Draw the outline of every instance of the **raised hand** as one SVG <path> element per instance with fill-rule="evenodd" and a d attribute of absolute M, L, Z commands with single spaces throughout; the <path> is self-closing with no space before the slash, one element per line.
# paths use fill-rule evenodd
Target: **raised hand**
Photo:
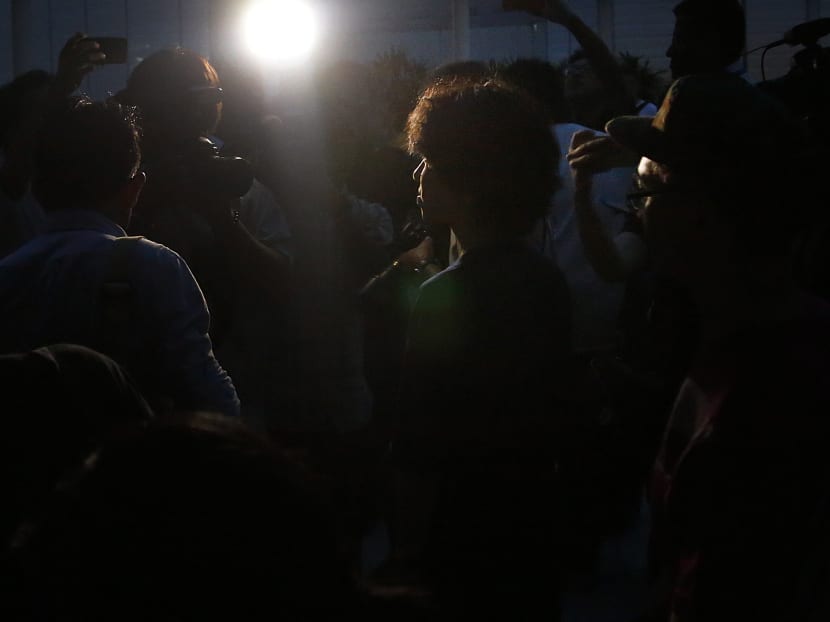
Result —
<path fill-rule="evenodd" d="M 613 168 L 627 166 L 636 166 L 639 160 L 638 156 L 624 148 L 607 135 L 597 135 L 589 131 L 579 131 L 574 136 L 567 157 L 571 169 L 593 174 L 607 171 Z"/>
<path fill-rule="evenodd" d="M 96 65 L 101 63 L 106 59 L 106 55 L 100 51 L 99 44 L 82 33 L 75 33 L 65 44 L 59 55 L 58 70 L 56 78 L 56 87 L 62 95 L 68 96 L 79 87 L 83 79 Z"/>

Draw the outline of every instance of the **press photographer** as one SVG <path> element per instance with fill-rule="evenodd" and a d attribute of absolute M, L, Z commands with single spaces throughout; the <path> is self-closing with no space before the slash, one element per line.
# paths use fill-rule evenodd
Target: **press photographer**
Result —
<path fill-rule="evenodd" d="M 127 88 L 116 97 L 119 101 L 138 107 L 142 117 L 144 157 L 141 169 L 147 174 L 148 182 L 130 229 L 131 234 L 142 235 L 171 247 L 186 259 L 203 288 L 214 319 L 211 333 L 219 343 L 229 330 L 238 307 L 237 299 L 251 293 L 271 303 L 278 303 L 282 296 L 290 262 L 286 256 L 265 243 L 273 233 L 274 223 L 280 221 L 275 203 L 272 210 L 246 209 L 245 197 L 262 195 L 261 187 L 256 187 L 252 168 L 245 160 L 220 156 L 218 147 L 211 138 L 221 118 L 223 96 L 216 71 L 206 59 L 193 52 L 181 49 L 166 49 L 153 54 L 137 66 L 128 79 Z"/>

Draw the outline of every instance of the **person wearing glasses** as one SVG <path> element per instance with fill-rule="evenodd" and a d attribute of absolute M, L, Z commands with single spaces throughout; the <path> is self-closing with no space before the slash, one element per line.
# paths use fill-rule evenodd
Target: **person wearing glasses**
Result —
<path fill-rule="evenodd" d="M 141 235 L 172 248 L 187 261 L 204 292 L 211 314 L 211 333 L 219 358 L 234 370 L 248 420 L 262 423 L 266 416 L 271 367 L 282 337 L 274 319 L 284 311 L 291 261 L 286 252 L 286 241 L 290 236 L 287 221 L 269 190 L 253 178 L 253 171 L 240 159 L 219 159 L 214 134 L 222 117 L 224 94 L 217 72 L 207 59 L 187 49 L 162 49 L 145 58 L 131 73 L 126 88 L 115 97 L 118 101 L 138 108 L 142 119 L 144 156 L 141 169 L 147 174 L 147 183 L 128 233 Z"/>

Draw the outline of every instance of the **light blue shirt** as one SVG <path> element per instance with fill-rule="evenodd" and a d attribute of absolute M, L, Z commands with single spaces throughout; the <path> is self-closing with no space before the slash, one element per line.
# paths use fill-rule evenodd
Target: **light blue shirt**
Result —
<path fill-rule="evenodd" d="M 122 228 L 97 211 L 62 210 L 50 214 L 47 232 L 33 239 L 0 263 L 0 352 L 24 351 L 56 343 L 74 343 L 93 348 L 111 356 L 128 370 L 151 399 L 161 397 L 172 400 L 175 408 L 207 410 L 237 416 L 239 403 L 232 381 L 214 357 L 209 336 L 209 314 L 201 291 L 185 261 L 169 248 L 141 238 L 131 250 L 124 274 L 129 285 L 127 303 L 117 308 L 124 311 L 114 322 L 101 297 L 102 285 L 111 278 L 111 258 L 118 238 L 127 236 Z"/>
<path fill-rule="evenodd" d="M 572 310 L 573 345 L 578 353 L 612 349 L 617 346 L 620 338 L 617 323 L 625 290 L 623 284 L 606 282 L 596 273 L 586 255 L 577 222 L 574 199 L 575 190 L 570 168 L 566 157 L 572 137 L 576 132 L 588 128 L 575 124 L 557 124 L 552 128 L 561 152 L 559 172 L 562 185 L 553 198 L 553 207 L 546 221 L 547 233 L 541 251 L 556 263 L 563 273 L 570 289 Z M 609 236 L 613 238 L 622 230 L 626 214 L 625 197 L 630 187 L 634 168 L 618 168 L 593 176 L 593 208 Z"/>

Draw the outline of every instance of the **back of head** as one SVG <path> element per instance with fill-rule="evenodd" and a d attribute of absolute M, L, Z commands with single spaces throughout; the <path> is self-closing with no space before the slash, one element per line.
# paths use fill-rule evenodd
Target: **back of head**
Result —
<path fill-rule="evenodd" d="M 120 101 L 139 108 L 150 143 L 162 142 L 169 145 L 171 141 L 192 139 L 212 133 L 220 120 L 222 108 L 218 74 L 208 60 L 192 51 L 180 48 L 160 50 L 142 61 L 133 71 L 128 80 L 126 89 L 118 97 Z"/>
<path fill-rule="evenodd" d="M 79 467 L 101 439 L 108 437 L 116 428 L 152 418 L 150 409 L 122 368 L 106 356 L 78 345 L 56 345 L 25 353 L 0 356 L 0 385 L 6 398 L 4 406 L 7 413 L 4 434 L 0 442 L 0 487 L 4 501 L 4 510 L 0 516 L 0 533 L 5 541 L 23 517 L 32 518 L 40 513 L 42 504 L 65 472 Z"/>
<path fill-rule="evenodd" d="M 559 153 L 545 117 L 539 105 L 524 93 L 496 81 L 474 82 L 437 83 L 425 90 L 409 118 L 407 132 L 410 153 L 420 154 L 458 196 L 465 197 L 478 214 L 479 223 L 507 235 L 525 235 L 547 210 L 551 197 L 559 185 L 557 174 Z"/>
<path fill-rule="evenodd" d="M 137 172 L 140 160 L 139 133 L 133 110 L 113 102 L 100 103 L 84 98 L 74 98 L 49 114 L 40 129 L 35 152 L 33 192 L 45 210 L 70 209 L 95 209 L 116 195 Z"/>
<path fill-rule="evenodd" d="M 516 60 L 501 68 L 498 72 L 498 78 L 511 85 L 523 90 L 536 99 L 543 107 L 551 123 L 559 123 L 567 121 L 569 117 L 569 112 L 565 97 L 564 78 L 561 70 L 549 62 L 537 59 L 525 58 Z"/>
<path fill-rule="evenodd" d="M 738 0 L 684 0 L 674 7 L 676 19 L 675 31 L 671 51 L 673 76 L 677 78 L 690 74 L 721 70 L 738 61 L 744 50 L 746 42 L 746 24 L 744 8 Z"/>
<path fill-rule="evenodd" d="M 339 619 L 353 595 L 351 583 L 340 559 L 328 517 L 301 470 L 237 421 L 199 414 L 180 419 L 159 421 L 103 447 L 87 464 L 86 471 L 67 488 L 47 518 L 18 551 L 32 578 L 30 597 L 54 620 L 194 620 Z"/>

